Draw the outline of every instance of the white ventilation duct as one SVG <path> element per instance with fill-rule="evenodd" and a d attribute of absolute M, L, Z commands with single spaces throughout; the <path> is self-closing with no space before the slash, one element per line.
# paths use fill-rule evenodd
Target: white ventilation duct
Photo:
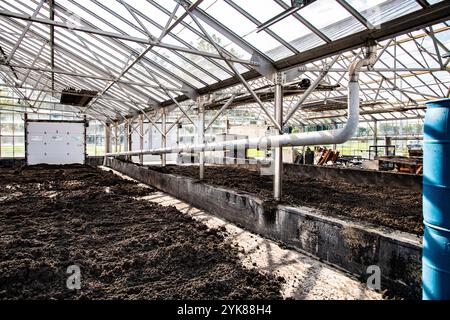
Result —
<path fill-rule="evenodd" d="M 205 151 L 219 151 L 237 148 L 257 148 L 262 149 L 289 146 L 304 146 L 311 145 L 340 144 L 345 142 L 351 138 L 355 133 L 359 122 L 359 85 L 358 80 L 360 71 L 362 67 L 372 65 L 376 60 L 376 45 L 368 47 L 364 59 L 354 61 L 349 68 L 348 101 L 348 117 L 347 122 L 343 128 L 331 130 L 271 136 L 266 136 L 254 139 L 244 139 L 192 145 L 167 147 L 165 148 L 132 151 L 106 154 L 107 157 L 126 156 L 133 156 L 143 154 L 148 154 L 153 155 L 184 152 L 187 153 L 193 153 Z"/>

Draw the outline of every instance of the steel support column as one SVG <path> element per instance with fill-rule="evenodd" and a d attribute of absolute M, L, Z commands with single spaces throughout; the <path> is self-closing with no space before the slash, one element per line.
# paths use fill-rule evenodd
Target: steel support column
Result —
<path fill-rule="evenodd" d="M 374 120 L 373 128 L 374 138 L 373 145 L 376 146 L 378 145 L 378 121 L 376 120 Z"/>
<path fill-rule="evenodd" d="M 110 153 L 111 151 L 111 124 L 109 123 L 108 122 L 105 126 L 105 143 L 104 141 L 105 147 L 105 153 Z"/>
<path fill-rule="evenodd" d="M 133 119 L 130 119 L 129 122 L 127 134 L 127 139 L 128 147 L 127 145 L 128 150 L 132 151 L 133 149 L 132 141 L 133 125 Z M 130 158 L 127 160 L 131 161 L 132 159 L 132 157 L 128 157 Z"/>
<path fill-rule="evenodd" d="M 198 108 L 198 117 L 197 134 L 198 144 L 203 144 L 205 141 L 205 112 L 204 103 L 203 101 L 199 101 Z M 204 153 L 202 150 L 199 154 L 199 179 L 202 180 L 204 179 Z"/>
<path fill-rule="evenodd" d="M 180 125 L 178 122 L 176 125 L 176 145 L 179 146 L 180 144 Z"/>
<path fill-rule="evenodd" d="M 166 141 L 167 143 L 166 135 L 167 131 L 166 130 L 166 120 L 167 112 L 166 108 L 162 108 L 161 110 L 162 114 L 161 121 L 161 130 L 164 134 L 161 135 L 161 146 L 162 148 L 166 148 Z M 164 167 L 166 166 L 166 154 L 161 154 L 161 166 Z"/>
<path fill-rule="evenodd" d="M 118 145 L 119 140 L 118 123 L 116 120 L 114 124 L 115 130 L 115 152 L 119 152 Z"/>
<path fill-rule="evenodd" d="M 126 120 L 124 121 L 123 138 L 123 147 L 124 151 L 129 151 L 128 148 L 128 129 L 129 123 L 128 125 L 128 120 Z"/>
<path fill-rule="evenodd" d="M 139 118 L 139 130 L 140 134 L 139 136 L 140 146 L 140 150 L 143 150 L 144 148 L 144 116 L 142 113 Z M 139 162 L 142 166 L 143 164 L 143 160 L 144 156 L 145 155 L 141 154 L 139 156 Z"/>
<path fill-rule="evenodd" d="M 282 196 L 282 184 L 283 166 L 282 151 L 282 147 L 277 146 L 273 149 L 274 155 L 273 159 L 274 163 L 274 175 L 273 186 L 274 198 L 276 201 L 280 201 Z M 275 76 L 275 118 L 280 127 L 283 125 L 283 74 L 278 72 Z"/>
<path fill-rule="evenodd" d="M 132 133 L 131 127 L 132 125 L 132 119 L 127 119 L 124 123 L 124 150 L 127 151 L 132 151 L 131 133 Z M 132 157 L 128 156 L 126 158 L 127 161 L 131 160 L 131 158 Z"/>
<path fill-rule="evenodd" d="M 50 24 L 50 37 L 49 41 L 50 47 L 50 66 L 51 70 L 54 70 L 55 66 L 55 49 L 54 51 L 55 44 L 54 46 L 55 40 L 55 36 L 54 26 Z M 55 17 L 54 2 L 54 0 L 49 0 L 49 2 L 50 20 L 54 21 Z M 55 75 L 53 71 L 51 74 L 51 89 L 55 91 Z"/>

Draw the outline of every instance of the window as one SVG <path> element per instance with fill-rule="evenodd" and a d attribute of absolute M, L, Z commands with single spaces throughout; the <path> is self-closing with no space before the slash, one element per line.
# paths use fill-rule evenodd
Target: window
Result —
<path fill-rule="evenodd" d="M 0 158 L 19 158 L 25 156 L 24 133 L 24 128 L 23 113 L 4 112 L 0 112 Z"/>
<path fill-rule="evenodd" d="M 87 152 L 88 156 L 100 156 L 104 155 L 105 151 L 105 138 L 104 133 L 105 131 L 104 124 L 98 121 L 90 121 L 89 126 L 86 133 L 86 144 Z"/>

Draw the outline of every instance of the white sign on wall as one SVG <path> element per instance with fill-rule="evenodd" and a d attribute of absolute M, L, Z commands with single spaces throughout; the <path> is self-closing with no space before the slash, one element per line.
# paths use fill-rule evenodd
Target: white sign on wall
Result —
<path fill-rule="evenodd" d="M 26 125 L 27 143 L 27 164 L 31 165 L 44 163 L 47 164 L 71 164 L 76 163 L 83 164 L 85 160 L 85 130 L 84 123 L 80 122 L 72 122 L 42 121 L 36 122 L 28 121 Z"/>

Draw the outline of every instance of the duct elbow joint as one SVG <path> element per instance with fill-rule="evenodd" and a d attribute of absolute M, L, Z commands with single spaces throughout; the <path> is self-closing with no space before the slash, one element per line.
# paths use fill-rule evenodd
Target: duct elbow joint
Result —
<path fill-rule="evenodd" d="M 359 123 L 358 118 L 359 115 L 357 113 L 356 117 L 349 118 L 349 119 L 345 127 L 341 129 L 339 129 L 339 132 L 335 135 L 332 143 L 335 144 L 341 144 L 346 142 L 354 136 L 357 130 L 358 124 Z"/>
<path fill-rule="evenodd" d="M 362 67 L 366 66 L 370 66 L 374 64 L 376 60 L 377 56 L 377 48 L 376 44 L 374 44 L 367 47 L 364 59 L 354 61 L 350 66 L 349 69 L 349 81 L 352 82 L 358 82 L 359 78 L 359 74 L 361 70 Z"/>

